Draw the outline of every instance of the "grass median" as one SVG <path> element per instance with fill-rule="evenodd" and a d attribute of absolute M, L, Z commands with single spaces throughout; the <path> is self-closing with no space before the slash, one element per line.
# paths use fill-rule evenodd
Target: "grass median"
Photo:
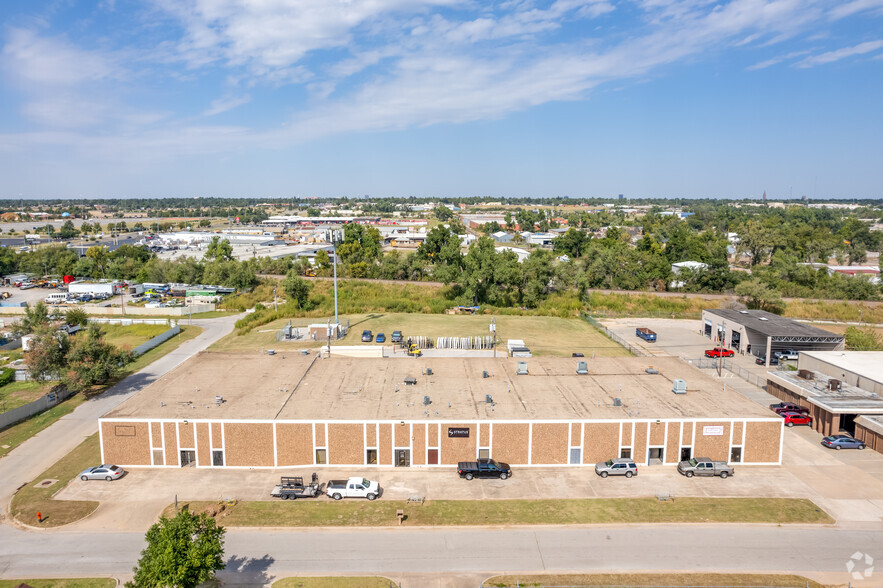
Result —
<path fill-rule="evenodd" d="M 86 395 L 82 394 L 77 394 L 49 409 L 0 431 L 0 458 L 5 455 L 27 440 L 53 424 L 64 416 L 72 412 L 90 396 L 100 395 L 105 390 L 126 377 L 139 371 L 151 363 L 176 349 L 183 343 L 198 336 L 205 329 L 195 326 L 182 326 L 179 334 L 142 355 L 126 366 L 114 381 L 100 387 Z"/>
<path fill-rule="evenodd" d="M 432 500 L 420 505 L 408 504 L 403 501 L 383 500 L 371 502 L 360 500 L 331 501 L 326 499 L 289 501 L 243 501 L 216 514 L 224 526 L 257 527 L 366 527 L 398 525 L 396 510 L 404 510 L 404 524 L 415 526 L 474 526 L 657 523 L 756 523 L 779 524 L 831 524 L 835 521 L 811 500 L 796 498 L 680 498 L 670 501 L 659 501 L 654 498 L 620 499 L 551 499 L 529 500 Z M 211 512 L 219 510 L 214 502 L 185 502 L 192 512 Z M 174 515 L 174 506 L 165 510 L 165 517 Z"/>
<path fill-rule="evenodd" d="M 387 578 L 379 577 L 329 577 L 291 577 L 278 580 L 272 584 L 272 588 L 388 588 L 392 585 L 392 581 Z"/>
<path fill-rule="evenodd" d="M 80 501 L 54 500 L 53 496 L 86 468 L 100 463 L 100 454 L 98 433 L 94 433 L 72 451 L 16 493 L 11 503 L 10 512 L 15 519 L 27 525 L 45 527 L 55 527 L 71 523 L 86 517 L 98 507 L 99 503 L 95 501 Z M 46 480 L 58 480 L 48 486 L 39 485 Z M 42 513 L 43 523 L 37 523 L 37 512 Z"/>
<path fill-rule="evenodd" d="M 33 588 L 112 588 L 118 585 L 116 580 L 109 578 L 81 578 L 75 579 L 37 579 L 15 580 L 0 580 L 0 588 L 14 588 L 20 585 L 25 584 Z"/>
<path fill-rule="evenodd" d="M 724 586 L 734 588 L 743 587 L 792 588 L 796 587 L 825 588 L 830 587 L 796 575 L 764 574 L 674 573 L 661 574 L 585 574 L 525 575 L 521 576 L 509 575 L 492 577 L 481 584 L 486 588 L 500 588 L 562 586 L 604 587 L 609 586 Z"/>

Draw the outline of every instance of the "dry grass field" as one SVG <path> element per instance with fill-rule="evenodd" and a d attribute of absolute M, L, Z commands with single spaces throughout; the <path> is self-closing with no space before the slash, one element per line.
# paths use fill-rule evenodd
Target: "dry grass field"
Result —
<path fill-rule="evenodd" d="M 569 356 L 574 352 L 581 352 L 588 356 L 594 353 L 601 357 L 626 356 L 628 352 L 602 334 L 584 320 L 537 316 L 504 316 L 389 313 L 342 315 L 341 322 L 350 321 L 350 330 L 346 337 L 335 344 L 344 345 L 376 345 L 376 343 L 361 343 L 361 332 L 366 329 L 371 330 L 374 336 L 383 332 L 387 338 L 386 346 L 393 331 L 400 330 L 406 339 L 410 336 L 447 337 L 489 336 L 490 320 L 495 317 L 499 349 L 505 349 L 506 339 L 522 339 L 535 355 L 558 356 Z M 276 334 L 290 319 L 280 319 L 241 335 L 231 334 L 214 344 L 210 349 L 216 351 L 234 351 L 272 349 L 295 349 L 321 346 L 323 341 L 276 342 Z M 324 323 L 328 319 L 291 319 L 292 326 L 305 326 L 311 323 Z"/>

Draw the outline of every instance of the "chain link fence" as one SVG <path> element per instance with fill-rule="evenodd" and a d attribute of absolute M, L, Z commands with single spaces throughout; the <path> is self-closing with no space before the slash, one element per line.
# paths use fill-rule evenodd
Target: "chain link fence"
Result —
<path fill-rule="evenodd" d="M 766 388 L 767 380 L 765 374 L 758 374 L 736 364 L 729 358 L 723 358 L 723 359 L 702 357 L 697 359 L 690 360 L 690 362 L 701 369 L 712 369 L 717 370 L 719 366 L 723 369 L 755 386 L 764 389 Z"/>
<path fill-rule="evenodd" d="M 603 333 L 613 341 L 622 346 L 632 354 L 632 355 L 645 357 L 650 355 L 647 351 L 642 348 L 633 345 L 624 340 L 623 338 L 602 324 L 593 316 L 586 314 L 582 314 L 583 318 L 590 324 Z"/>

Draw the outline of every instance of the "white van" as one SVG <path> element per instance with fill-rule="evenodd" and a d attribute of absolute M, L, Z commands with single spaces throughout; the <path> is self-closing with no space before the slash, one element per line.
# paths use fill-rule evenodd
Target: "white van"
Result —
<path fill-rule="evenodd" d="M 44 300 L 45 303 L 50 304 L 59 304 L 63 303 L 67 300 L 68 294 L 63 292 L 59 293 L 53 293 L 47 296 Z"/>

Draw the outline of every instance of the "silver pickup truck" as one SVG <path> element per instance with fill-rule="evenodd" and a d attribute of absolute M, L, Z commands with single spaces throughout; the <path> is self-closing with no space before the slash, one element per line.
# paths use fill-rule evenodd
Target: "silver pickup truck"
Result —
<path fill-rule="evenodd" d="M 709 458 L 691 458 L 690 460 L 682 461 L 677 465 L 678 472 L 689 478 L 695 476 L 719 476 L 724 479 L 734 474 L 734 469 L 723 461 L 714 461 Z"/>

